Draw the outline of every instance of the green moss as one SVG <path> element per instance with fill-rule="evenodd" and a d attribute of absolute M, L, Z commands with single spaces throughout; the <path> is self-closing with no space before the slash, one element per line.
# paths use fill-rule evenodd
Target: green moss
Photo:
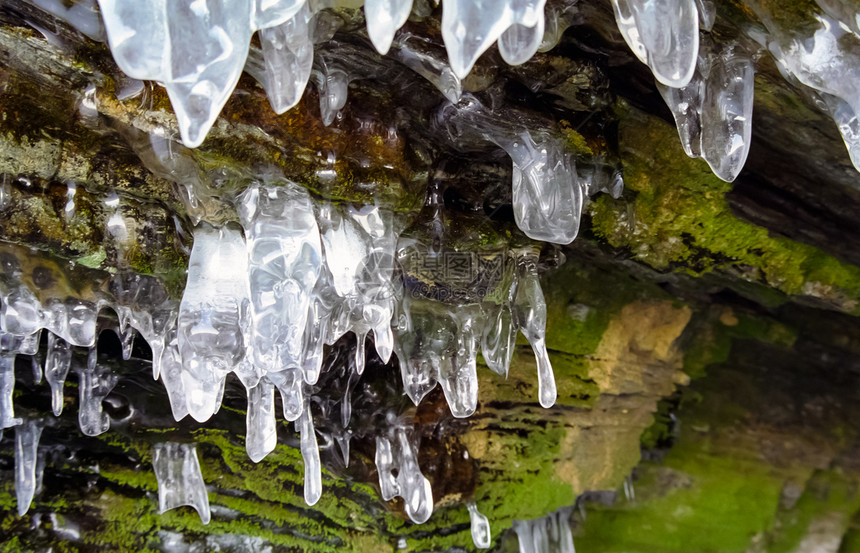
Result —
<path fill-rule="evenodd" d="M 750 281 L 763 283 L 790 295 L 810 295 L 824 300 L 845 311 L 857 312 L 860 295 L 860 268 L 845 263 L 811 246 L 769 234 L 767 230 L 740 219 L 733 214 L 725 197 L 732 185 L 715 177 L 703 161 L 689 159 L 684 154 L 675 131 L 669 124 L 631 108 L 625 108 L 620 127 L 620 143 L 626 189 L 634 193 L 617 200 L 603 194 L 591 206 L 594 232 L 614 246 L 628 248 L 636 258 L 659 270 L 674 270 L 697 276 L 713 271 L 730 272 Z"/>
<path fill-rule="evenodd" d="M 100 268 L 106 257 L 105 249 L 100 247 L 98 250 L 88 255 L 76 259 L 75 262 L 84 266 L 91 268 Z"/>

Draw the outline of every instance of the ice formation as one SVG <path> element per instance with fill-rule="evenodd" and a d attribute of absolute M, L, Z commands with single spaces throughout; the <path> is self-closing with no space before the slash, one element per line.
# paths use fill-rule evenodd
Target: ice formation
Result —
<path fill-rule="evenodd" d="M 700 52 L 696 71 L 690 82 L 684 87 L 674 88 L 658 83 L 658 88 L 673 114 L 682 145 L 689 157 L 702 157 L 709 165 L 716 176 L 728 182 L 733 182 L 743 167 L 749 152 L 751 136 L 754 84 L 754 67 L 746 47 L 736 43 L 722 45 L 721 51 L 712 53 Z"/>
<path fill-rule="evenodd" d="M 159 511 L 162 513 L 180 506 L 191 506 L 197 511 L 203 524 L 207 524 L 211 519 L 208 496 L 197 457 L 195 445 L 184 443 L 166 442 L 154 445 L 152 453 L 152 462 L 158 485 L 158 493 Z"/>
<path fill-rule="evenodd" d="M 575 553 L 573 539 L 570 524 L 570 518 L 572 514 L 572 507 L 564 507 L 542 518 L 525 521 L 514 521 L 513 528 L 517 535 L 519 542 L 519 553 Z"/>
<path fill-rule="evenodd" d="M 43 428 L 38 421 L 28 420 L 20 423 L 15 427 L 15 483 L 17 502 L 18 516 L 23 516 L 28 510 L 37 488 L 37 480 L 41 478 L 37 476 L 37 455 L 40 436 Z"/>
<path fill-rule="evenodd" d="M 492 539 L 489 522 L 486 516 L 479 512 L 474 501 L 470 501 L 466 503 L 470 518 L 471 533 L 475 547 L 482 549 L 488 549 L 491 545 Z"/>
<path fill-rule="evenodd" d="M 423 523 L 431 516 L 433 508 L 433 501 L 430 483 L 421 473 L 418 465 L 416 452 L 411 442 L 408 429 L 399 425 L 394 425 L 387 434 L 377 437 L 375 462 L 379 475 L 379 484 L 383 499 L 390 500 L 397 496 L 404 498 L 406 514 L 415 523 Z"/>

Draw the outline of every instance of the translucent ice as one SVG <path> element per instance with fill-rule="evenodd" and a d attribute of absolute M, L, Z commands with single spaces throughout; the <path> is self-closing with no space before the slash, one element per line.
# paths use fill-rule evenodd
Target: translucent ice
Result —
<path fill-rule="evenodd" d="M 511 65 L 519 65 L 526 62 L 529 59 L 538 51 L 544 36 L 544 19 L 541 15 L 534 26 L 527 26 L 516 23 L 512 24 L 508 29 L 504 31 L 498 40 L 499 51 L 504 61 Z"/>
<path fill-rule="evenodd" d="M 667 86 L 682 87 L 689 83 L 696 65 L 699 43 L 698 11 L 694 0 L 613 0 L 612 2 L 619 30 L 630 48 L 641 61 L 648 64 L 657 80 Z"/>
<path fill-rule="evenodd" d="M 312 16 L 308 3 L 301 1 L 301 7 L 293 17 L 279 25 L 263 29 L 259 34 L 265 66 L 265 77 L 264 86 L 275 113 L 283 113 L 298 103 L 301 98 L 310 76 L 313 62 L 313 44 L 311 40 L 309 24 Z"/>
<path fill-rule="evenodd" d="M 734 180 L 740 172 L 745 162 L 750 149 L 754 84 L 754 67 L 748 56 L 739 51 L 739 47 L 728 46 L 712 63 L 706 80 L 701 119 L 701 154 L 716 175 L 723 180 L 730 182 Z"/>
<path fill-rule="evenodd" d="M 64 384 L 70 368 L 72 356 L 71 344 L 67 342 L 53 333 L 49 333 L 48 336 L 44 371 L 45 377 L 51 389 L 52 405 L 52 409 L 55 416 L 60 416 L 63 406 L 63 392 Z"/>
<path fill-rule="evenodd" d="M 470 515 L 471 531 L 473 542 L 476 548 L 483 549 L 490 548 L 492 539 L 491 535 L 489 522 L 486 516 L 479 512 L 474 501 L 468 501 L 466 505 Z"/>
<path fill-rule="evenodd" d="M 248 262 L 245 241 L 240 231 L 229 227 L 216 228 L 202 222 L 195 230 L 193 247 L 189 261 L 187 282 L 179 309 L 177 340 L 183 368 L 182 377 L 189 413 L 198 421 L 206 421 L 215 411 L 218 393 L 225 377 L 244 357 L 246 350 L 245 336 L 248 326 L 249 285 Z"/>
<path fill-rule="evenodd" d="M 105 432 L 110 428 L 110 418 L 103 410 L 102 401 L 112 390 L 118 379 L 116 375 L 112 374 L 109 368 L 98 365 L 94 368 L 85 367 L 78 368 L 79 380 L 79 410 L 78 415 L 79 423 L 82 433 L 88 436 L 96 436 Z"/>
<path fill-rule="evenodd" d="M 425 522 L 433 512 L 432 490 L 429 481 L 423 476 L 418 465 L 416 452 L 410 440 L 409 433 L 405 427 L 399 425 L 390 429 L 386 435 L 378 436 L 375 461 L 379 475 L 381 493 L 384 500 L 390 500 L 397 495 L 404 499 L 406 512 L 412 521 L 419 524 Z"/>
<path fill-rule="evenodd" d="M 304 496 L 306 504 L 310 506 L 316 504 L 322 494 L 321 469 L 319 451 L 310 405 L 306 402 L 302 413 L 297 422 L 300 436 L 301 452 L 304 464 Z"/>
<path fill-rule="evenodd" d="M 535 264 L 536 260 L 527 258 L 520 261 L 516 296 L 514 304 L 516 321 L 519 328 L 531 345 L 537 362 L 540 404 L 547 409 L 555 403 L 557 394 L 554 376 L 545 343 L 546 313 L 546 304 L 540 285 Z"/>
<path fill-rule="evenodd" d="M 513 524 L 513 528 L 518 537 L 520 553 L 575 553 L 572 534 L 570 525 L 571 507 L 564 507 L 542 518 L 525 521 L 516 520 Z"/>
<path fill-rule="evenodd" d="M 2 353 L 0 356 L 0 430 L 21 424 L 21 419 L 14 416 L 13 393 L 14 395 L 15 375 L 14 366 L 16 357 L 14 353 Z"/>
<path fill-rule="evenodd" d="M 260 461 L 277 446 L 277 441 L 274 398 L 274 386 L 267 378 L 263 378 L 254 386 L 248 389 L 248 402 L 246 416 L 246 448 L 249 458 L 256 463 Z"/>
<path fill-rule="evenodd" d="M 509 303 L 503 303 L 495 304 L 487 301 L 486 324 L 482 338 L 481 350 L 488 367 L 496 373 L 506 377 L 509 369 L 515 346 L 517 328 L 514 323 L 513 316 Z"/>
<path fill-rule="evenodd" d="M 491 111 L 471 96 L 464 96 L 459 105 L 448 104 L 437 115 L 437 123 L 447 130 L 454 142 L 482 139 L 495 143 L 507 152 L 513 163 L 512 193 L 515 219 L 518 226 L 527 236 L 536 240 L 567 244 L 577 236 L 586 184 L 577 176 L 575 160 L 560 138 L 539 129 L 530 130 L 527 124 Z"/>
<path fill-rule="evenodd" d="M 672 112 L 684 151 L 691 159 L 701 156 L 701 112 L 704 93 L 704 80 L 697 72 L 686 86 L 679 88 L 674 88 L 658 83 L 657 87 L 667 105 Z"/>
<path fill-rule="evenodd" d="M 340 110 L 345 106 L 348 94 L 349 76 L 348 72 L 317 55 L 314 68 L 311 74 L 318 89 L 321 117 L 323 122 L 326 126 L 331 125 Z"/>
<path fill-rule="evenodd" d="M 372 42 L 379 53 L 385 55 L 388 51 L 396 32 L 408 19 L 412 5 L 412 0 L 365 0 L 364 7 L 368 33 Z"/>
<path fill-rule="evenodd" d="M 120 68 L 131 78 L 158 81 L 165 86 L 176 114 L 184 144 L 194 148 L 202 142 L 236 85 L 244 65 L 253 31 L 252 19 L 255 6 L 251 0 L 197 0 L 193 2 L 175 2 L 168 0 L 155 0 L 144 2 L 128 2 L 121 0 L 99 0 L 101 10 L 113 56 Z"/>
<path fill-rule="evenodd" d="M 455 75 L 446 60 L 442 57 L 443 53 L 435 51 L 434 45 L 427 39 L 403 31 L 395 39 L 392 45 L 393 55 L 402 63 L 429 81 L 452 103 L 458 103 L 462 94 L 462 86 L 461 79 Z"/>
<path fill-rule="evenodd" d="M 319 275 L 322 262 L 320 236 L 310 198 L 304 189 L 290 182 L 285 182 L 279 187 L 254 185 L 248 188 L 240 198 L 239 214 L 246 233 L 248 251 L 247 255 L 250 287 L 251 343 L 254 363 L 265 372 L 273 372 L 292 367 L 300 368 L 308 313 L 311 303 L 311 295 Z"/>
<path fill-rule="evenodd" d="M 155 445 L 153 449 L 153 466 L 158 484 L 159 506 L 159 512 L 163 513 L 174 508 L 187 505 L 196 509 L 203 523 L 207 525 L 210 520 L 210 513 L 208 496 L 201 472 L 194 445 L 168 442 Z"/>
<path fill-rule="evenodd" d="M 506 0 L 502 2 L 483 0 L 448 0 L 443 4 L 442 33 L 451 66 L 455 74 L 461 79 L 466 77 L 477 60 L 511 25 L 517 24 L 526 28 L 533 28 L 540 24 L 540 29 L 534 49 L 539 45 L 543 34 L 543 11 L 545 0 Z M 518 58 L 523 55 L 519 39 L 515 37 L 511 43 L 515 47 L 512 53 Z M 526 31 L 524 35 L 533 37 L 534 31 L 530 34 Z M 519 36 L 520 31 L 514 31 L 514 37 Z"/>
<path fill-rule="evenodd" d="M 18 516 L 23 516 L 28 510 L 37 487 L 37 476 L 36 472 L 38 445 L 42 430 L 41 424 L 36 421 L 28 420 L 16 426 L 15 439 L 15 482 Z"/>
<path fill-rule="evenodd" d="M 478 382 L 476 368 L 476 356 L 479 341 L 483 333 L 483 316 L 479 304 L 473 304 L 456 307 L 455 314 L 457 327 L 454 333 L 453 354 L 442 353 L 438 378 L 443 390 L 450 409 L 454 416 L 460 418 L 471 416 L 476 409 L 478 396 Z"/>

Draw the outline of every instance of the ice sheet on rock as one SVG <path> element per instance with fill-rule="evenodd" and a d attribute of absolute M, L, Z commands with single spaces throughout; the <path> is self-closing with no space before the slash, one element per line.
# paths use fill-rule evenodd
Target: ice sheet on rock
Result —
<path fill-rule="evenodd" d="M 732 182 L 740 172 L 745 162 L 750 148 L 754 87 L 754 67 L 748 55 L 741 51 L 740 47 L 729 45 L 712 61 L 706 81 L 701 111 L 701 154 L 716 175 L 724 181 Z"/>
<path fill-rule="evenodd" d="M 470 518 L 471 534 L 475 547 L 481 549 L 486 549 L 491 546 L 492 538 L 489 522 L 486 516 L 479 512 L 475 502 L 472 500 L 465 503 L 469 512 Z"/>
<path fill-rule="evenodd" d="M 410 433 L 404 426 L 396 425 L 383 435 L 377 437 L 375 463 L 378 471 L 382 498 L 387 501 L 399 496 L 404 499 L 406 513 L 412 521 L 418 524 L 426 522 L 433 510 L 433 501 L 430 483 L 421 472 L 417 460 L 417 455 L 410 438 Z"/>
<path fill-rule="evenodd" d="M 412 0 L 365 0 L 364 7 L 368 33 L 372 43 L 380 54 L 385 55 L 388 51 L 396 32 L 408 19 L 412 5 Z"/>
<path fill-rule="evenodd" d="M 300 9 L 289 19 L 278 25 L 263 29 L 259 33 L 265 70 L 263 84 L 275 113 L 283 113 L 297 104 L 301 98 L 310 77 L 313 61 L 313 45 L 309 23 L 312 16 L 308 3 L 302 1 Z"/>
<path fill-rule="evenodd" d="M 514 520 L 513 528 L 518 537 L 520 553 L 575 553 L 570 522 L 572 507 L 564 507 L 544 517 L 528 521 Z"/>
<path fill-rule="evenodd" d="M 63 388 L 71 365 L 72 355 L 72 346 L 67 342 L 53 333 L 49 333 L 48 336 L 44 370 L 45 377 L 51 389 L 52 409 L 55 416 L 59 416 L 63 408 Z"/>
<path fill-rule="evenodd" d="M 824 11 L 829 17 L 845 25 L 856 35 L 860 36 L 860 7 L 851 0 L 816 0 L 816 2 Z"/>
<path fill-rule="evenodd" d="M 518 226 L 527 236 L 536 240 L 565 244 L 572 242 L 578 233 L 585 186 L 577 175 L 575 161 L 561 139 L 541 129 L 529 130 L 529 124 L 504 115 L 491 112 L 471 96 L 464 96 L 459 105 L 448 104 L 437 114 L 436 123 L 446 130 L 455 143 L 481 139 L 494 143 L 507 152 L 513 163 L 512 193 L 515 219 Z"/>
<path fill-rule="evenodd" d="M 216 228 L 202 222 L 194 231 L 194 242 L 189 262 L 187 282 L 179 308 L 177 340 L 182 363 L 182 380 L 186 395 L 189 413 L 200 422 L 207 420 L 215 411 L 218 393 L 227 374 L 244 358 L 247 346 L 245 338 L 249 324 L 249 268 L 245 240 L 239 230 L 228 227 Z"/>
<path fill-rule="evenodd" d="M 177 117 L 184 144 L 194 148 L 202 142 L 236 85 L 247 57 L 248 47 L 254 28 L 252 20 L 255 7 L 251 0 L 200 0 L 193 2 L 175 2 L 168 0 L 155 0 L 144 2 L 128 2 L 121 0 L 99 0 L 101 10 L 113 56 L 120 68 L 131 78 L 158 81 L 165 86 Z"/>
<path fill-rule="evenodd" d="M 443 52 L 437 52 L 433 43 L 426 39 L 404 31 L 397 36 L 392 45 L 392 53 L 400 62 L 432 83 L 450 102 L 455 103 L 459 102 L 463 90 L 460 78 L 456 76 L 448 63 L 443 57 Z"/>
<path fill-rule="evenodd" d="M 647 63 L 658 81 L 668 86 L 677 87 L 686 86 L 693 74 L 698 54 L 699 40 L 698 12 L 694 0 L 612 0 L 617 26 L 631 50 L 643 63 Z"/>
<path fill-rule="evenodd" d="M 321 469 L 318 444 L 309 402 L 306 399 L 303 411 L 297 422 L 300 438 L 300 447 L 304 465 L 304 496 L 306 504 L 310 506 L 316 504 L 322 494 Z"/>
<path fill-rule="evenodd" d="M 159 512 L 163 513 L 179 506 L 190 506 L 197 510 L 203 524 L 207 524 L 210 520 L 210 513 L 208 496 L 198 460 L 195 446 L 191 444 L 184 444 L 168 442 L 157 444 L 153 447 L 153 466 L 158 484 L 159 506 Z"/>
<path fill-rule="evenodd" d="M 247 389 L 247 396 L 248 402 L 246 416 L 246 448 L 249 458 L 256 463 L 260 461 L 277 446 L 277 441 L 274 398 L 274 386 L 268 379 L 262 378 L 257 385 Z"/>
<path fill-rule="evenodd" d="M 37 477 L 36 470 L 39 439 L 42 432 L 42 426 L 38 421 L 28 420 L 16 426 L 15 437 L 15 483 L 18 515 L 23 516 L 29 508 L 37 488 Z"/>
<path fill-rule="evenodd" d="M 304 189 L 286 180 L 280 187 L 253 184 L 240 197 L 239 213 L 247 239 L 247 268 L 249 272 L 251 340 L 254 364 L 265 373 L 302 367 L 305 329 L 313 291 L 319 276 L 322 261 L 320 235 L 310 197 Z"/>
<path fill-rule="evenodd" d="M 94 368 L 84 367 L 77 368 L 79 379 L 79 408 L 78 415 L 79 425 L 82 433 L 88 436 L 97 436 L 107 431 L 110 427 L 110 418 L 103 410 L 102 401 L 111 392 L 119 377 L 112 374 L 109 368 L 98 365 Z"/>
<path fill-rule="evenodd" d="M 517 289 L 514 304 L 514 312 L 517 325 L 531 345 L 534 352 L 537 364 L 539 391 L 539 402 L 543 407 L 548 408 L 554 404 L 557 396 L 555 380 L 545 343 L 546 315 L 546 305 L 536 269 L 536 259 L 527 257 L 519 261 Z"/>
<path fill-rule="evenodd" d="M 95 0 L 86 0 L 75 2 L 69 7 L 60 0 L 27 0 L 70 24 L 91 39 L 102 43 L 106 39 L 105 30 Z"/>

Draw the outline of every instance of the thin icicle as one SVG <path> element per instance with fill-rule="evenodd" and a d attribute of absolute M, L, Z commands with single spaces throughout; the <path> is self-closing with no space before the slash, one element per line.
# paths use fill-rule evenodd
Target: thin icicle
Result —
<path fill-rule="evenodd" d="M 17 426 L 15 434 L 15 481 L 18 515 L 22 516 L 27 512 L 34 496 L 37 486 L 37 476 L 36 472 L 38 445 L 42 430 L 41 424 L 37 421 L 27 420 Z"/>
<path fill-rule="evenodd" d="M 303 411 L 297 422 L 300 434 L 301 452 L 304 464 L 304 496 L 306 504 L 311 506 L 317 503 L 322 493 L 321 468 L 318 445 L 309 403 L 306 401 Z"/>

